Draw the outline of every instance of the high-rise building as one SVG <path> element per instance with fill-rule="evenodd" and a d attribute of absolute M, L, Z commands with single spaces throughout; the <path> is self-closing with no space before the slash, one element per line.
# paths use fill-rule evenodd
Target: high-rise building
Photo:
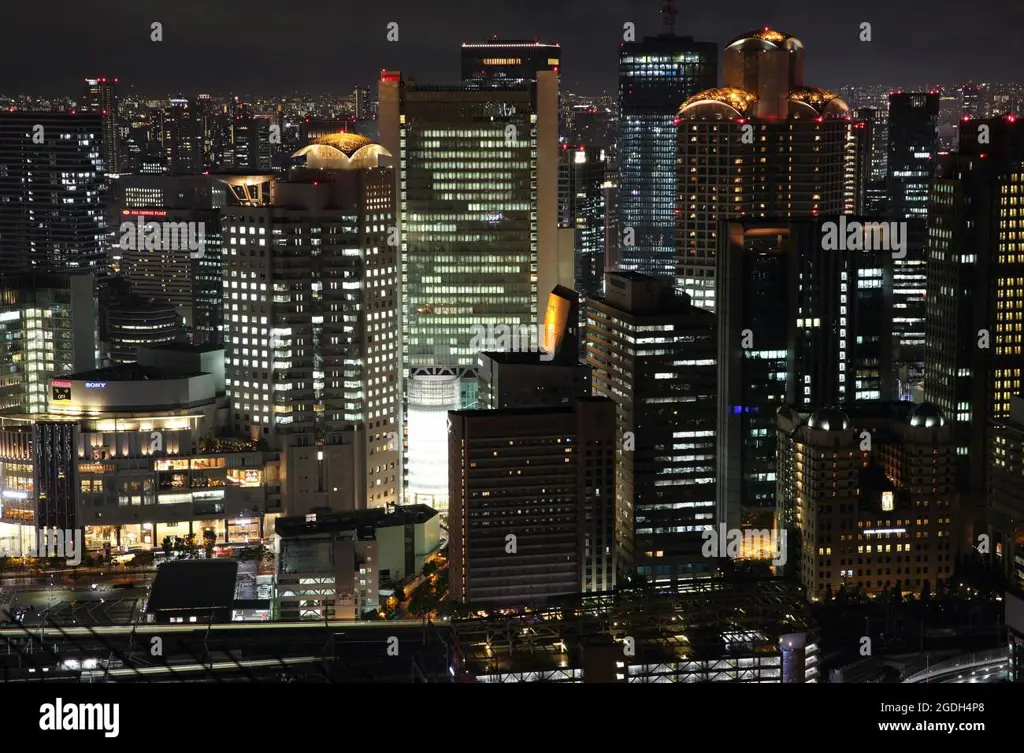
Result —
<path fill-rule="evenodd" d="M 929 593 L 952 576 L 956 552 L 953 531 L 955 480 L 955 439 L 941 411 L 929 404 L 877 402 L 813 410 L 786 405 L 778 412 L 778 521 L 795 534 L 789 558 L 813 602 L 829 598 L 843 589 L 871 595 Z"/>
<path fill-rule="evenodd" d="M 451 411 L 449 415 L 449 528 L 450 594 L 457 602 L 478 604 L 543 604 L 554 597 L 583 592 L 603 592 L 616 588 L 615 501 L 615 405 L 607 399 L 588 397 L 575 400 L 570 407 Z"/>
<path fill-rule="evenodd" d="M 896 367 L 906 392 L 919 386 L 924 366 L 925 330 L 926 255 L 928 198 L 938 153 L 938 125 L 940 98 L 938 91 L 913 93 L 895 92 L 890 94 L 887 178 L 887 212 L 895 219 L 906 221 L 908 232 L 906 255 L 896 260 L 894 285 L 893 320 L 897 351 Z"/>
<path fill-rule="evenodd" d="M 167 105 L 158 111 L 157 116 L 158 135 L 165 171 L 172 175 L 187 175 L 201 173 L 205 167 L 204 152 L 203 122 L 199 110 L 186 99 L 172 98 Z"/>
<path fill-rule="evenodd" d="M 130 284 L 137 295 L 167 302 L 177 310 L 183 332 L 193 344 L 223 344 L 223 288 L 221 262 L 221 212 L 227 201 L 226 185 L 212 176 L 194 175 L 126 175 L 118 181 L 118 199 L 114 202 L 116 223 L 112 262 Z M 149 229 L 155 226 L 160 232 L 148 243 Z"/>
<path fill-rule="evenodd" d="M 887 166 L 889 211 L 894 215 L 903 218 L 927 218 L 929 192 L 938 150 L 938 132 L 939 94 L 935 92 L 892 92 L 890 96 L 888 123 L 888 157 Z"/>
<path fill-rule="evenodd" d="M 104 181 L 102 147 L 103 119 L 101 115 L 84 115 L 64 112 L 0 111 L 0 267 L 4 271 L 102 266 L 105 261 L 106 218 L 101 205 L 101 193 Z"/>
<path fill-rule="evenodd" d="M 37 414 L 46 412 L 49 380 L 59 374 L 96 368 L 98 355 L 96 298 L 93 276 L 88 270 L 63 273 L 29 273 L 0 275 L 0 339 L 4 346 L 0 351 L 0 414 Z"/>
<path fill-rule="evenodd" d="M 856 114 L 858 120 L 863 122 L 865 133 L 864 156 L 868 161 L 868 170 L 864 176 L 862 213 L 869 215 L 880 215 L 885 212 L 887 197 L 886 185 L 888 154 L 888 122 L 887 113 L 879 109 L 871 108 L 860 108 Z"/>
<path fill-rule="evenodd" d="M 1024 588 L 1024 394 L 1012 397 L 1009 416 L 993 422 L 988 439 L 989 444 L 987 489 L 989 521 L 990 551 L 994 555 L 1007 582 L 1019 588 Z"/>
<path fill-rule="evenodd" d="M 100 115 L 102 119 L 102 140 L 103 172 L 108 173 L 119 173 L 121 168 L 119 111 L 116 87 L 119 79 L 102 77 L 94 79 L 86 79 L 83 101 L 78 105 L 79 112 Z"/>
<path fill-rule="evenodd" d="M 605 227 L 607 210 L 605 185 L 605 177 L 608 165 L 604 150 L 581 145 L 564 150 L 569 162 L 569 195 L 568 210 L 570 225 L 574 231 L 574 272 L 575 288 L 583 296 L 599 295 L 603 290 L 605 263 Z"/>
<path fill-rule="evenodd" d="M 401 410 L 397 247 L 387 242 L 395 221 L 394 170 L 378 161 L 391 155 L 380 146 L 354 134 L 338 134 L 304 148 L 292 156 L 305 159 L 305 167 L 293 169 L 287 178 L 271 183 L 268 197 L 262 199 L 245 188 L 250 205 L 225 208 L 223 262 L 225 350 L 232 429 L 241 434 L 266 441 L 284 454 L 288 499 L 299 500 L 305 508 L 287 510 L 296 515 L 313 508 L 360 509 L 397 503 L 401 480 L 399 440 Z M 233 186 L 236 197 L 245 187 Z"/>
<path fill-rule="evenodd" d="M 608 274 L 604 296 L 587 299 L 587 362 L 592 371 L 593 394 L 615 401 L 617 422 L 616 488 L 617 542 L 622 570 L 633 569 L 651 581 L 675 581 L 707 573 L 712 564 L 701 555 L 701 532 L 714 522 L 715 498 L 716 363 L 715 316 L 692 305 L 689 298 L 672 290 L 670 281 L 625 272 Z"/>
<path fill-rule="evenodd" d="M 676 231 L 677 213 L 676 132 L 675 119 L 679 105 L 697 92 L 715 86 L 717 82 L 717 45 L 669 34 L 657 37 L 647 37 L 641 42 L 625 42 L 620 45 L 619 64 L 618 223 L 621 236 L 616 269 L 671 279 L 675 276 Z"/>
<path fill-rule="evenodd" d="M 431 86 L 403 80 L 399 72 L 387 71 L 379 86 L 381 143 L 401 160 L 398 230 L 401 244 L 403 369 L 406 375 L 407 447 L 406 503 L 422 503 L 445 509 L 449 476 L 435 449 L 445 441 L 447 411 L 476 405 L 476 367 L 479 348 L 473 342 L 477 326 L 540 327 L 550 291 L 558 284 L 572 286 L 572 255 L 560 253 L 557 222 L 558 118 L 556 73 L 539 70 L 536 82 L 483 91 L 461 86 Z"/>
<path fill-rule="evenodd" d="M 835 93 L 805 85 L 803 77 L 803 45 L 796 37 L 766 28 L 739 36 L 726 47 L 724 58 L 724 87 L 699 91 L 681 103 L 678 113 L 678 145 L 676 225 L 677 287 L 692 297 L 695 306 L 715 310 L 715 275 L 719 218 L 783 218 L 841 214 L 852 200 L 848 179 L 858 160 L 850 154 L 855 123 L 846 119 L 849 108 Z"/>
<path fill-rule="evenodd" d="M 261 171 L 269 171 L 272 167 L 272 152 L 270 138 L 270 119 L 264 116 L 242 115 L 234 115 L 228 124 L 229 138 L 225 153 L 225 166 L 231 170 L 256 172 Z"/>
<path fill-rule="evenodd" d="M 718 505 L 719 521 L 734 529 L 754 523 L 766 524 L 774 510 L 776 475 L 775 413 L 786 402 L 803 407 L 894 398 L 890 325 L 893 265 L 892 252 L 881 249 L 864 227 L 867 218 L 836 216 L 776 222 L 768 220 L 722 221 L 716 278 L 718 302 Z M 874 250 L 865 250 L 865 241 L 875 244 Z"/>
<path fill-rule="evenodd" d="M 462 81 L 465 86 L 477 89 L 516 87 L 537 80 L 537 74 L 542 71 L 552 71 L 557 75 L 561 65 L 560 60 L 561 54 L 560 45 L 526 40 L 502 40 L 494 39 L 479 43 L 463 43 L 461 50 L 461 61 Z"/>
<path fill-rule="evenodd" d="M 1024 122 L 1011 117 L 962 123 L 959 153 L 940 156 L 928 216 L 925 399 L 941 408 L 954 426 L 961 466 L 958 481 L 963 500 L 980 513 L 986 488 L 987 427 L 991 421 L 1009 417 L 1011 400 L 1024 387 L 1024 354 L 1019 313 L 1024 304 L 1024 248 L 1018 238 L 1023 221 L 1018 218 L 1018 196 L 1024 189 Z"/>
<path fill-rule="evenodd" d="M 176 341 L 181 337 L 181 326 L 177 312 L 171 304 L 161 301 L 156 301 L 134 297 L 126 297 L 109 303 L 100 314 L 103 318 L 101 339 L 102 351 L 100 360 L 106 365 L 113 365 L 133 363 L 137 360 L 137 352 L 140 347 L 149 347 Z"/>

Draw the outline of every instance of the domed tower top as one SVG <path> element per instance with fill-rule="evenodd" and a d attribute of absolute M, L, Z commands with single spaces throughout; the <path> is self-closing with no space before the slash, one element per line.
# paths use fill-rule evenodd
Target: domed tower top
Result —
<path fill-rule="evenodd" d="M 736 38 L 726 46 L 723 57 L 724 86 L 737 88 L 755 93 L 764 106 L 768 108 L 763 114 L 770 115 L 783 115 L 786 108 L 785 100 L 789 92 L 804 85 L 803 43 L 794 36 L 766 27 L 751 31 Z"/>

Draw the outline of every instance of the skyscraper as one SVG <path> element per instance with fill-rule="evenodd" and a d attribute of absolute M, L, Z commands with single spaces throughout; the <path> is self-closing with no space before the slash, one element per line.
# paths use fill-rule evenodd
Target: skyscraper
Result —
<path fill-rule="evenodd" d="M 475 327 L 506 326 L 540 326 L 550 292 L 558 284 L 572 285 L 571 257 L 561 260 L 557 240 L 558 111 L 556 73 L 540 70 L 536 82 L 483 91 L 461 86 L 431 86 L 403 80 L 399 72 L 384 72 L 380 87 L 380 129 L 382 144 L 400 158 L 399 223 L 403 293 L 402 348 L 406 385 L 408 461 L 406 503 L 420 502 L 445 509 L 449 476 L 435 449 L 445 441 L 447 411 L 475 405 L 477 352 L 473 343 Z"/>
<path fill-rule="evenodd" d="M 893 218 L 905 221 L 908 228 L 908 245 L 905 257 L 896 259 L 893 322 L 898 352 L 896 365 L 905 393 L 919 387 L 924 368 L 926 257 L 928 199 L 938 151 L 938 122 L 940 102 L 939 92 L 895 93 L 890 93 L 887 179 L 887 211 Z"/>
<path fill-rule="evenodd" d="M 888 154 L 888 120 L 886 112 L 872 108 L 862 108 L 857 110 L 857 118 L 864 123 L 865 137 L 864 156 L 868 161 L 868 170 L 864 176 L 862 212 L 869 215 L 879 215 L 885 212 L 887 196 L 886 189 Z"/>
<path fill-rule="evenodd" d="M 0 267 L 3 271 L 102 266 L 105 262 L 106 219 L 101 204 L 101 191 L 103 187 L 102 116 L 55 112 L 0 112 Z"/>
<path fill-rule="evenodd" d="M 119 115 L 116 87 L 119 79 L 102 77 L 95 79 L 86 79 L 84 97 L 78 108 L 80 112 L 102 116 L 102 141 L 103 169 L 105 173 L 119 173 L 121 169 Z"/>
<path fill-rule="evenodd" d="M 776 411 L 786 402 L 801 408 L 845 403 L 857 400 L 893 400 L 892 353 L 890 323 L 893 259 L 889 250 L 864 250 L 869 236 L 860 217 L 833 217 L 773 222 L 769 220 L 722 221 L 716 278 L 718 304 L 718 519 L 732 529 L 751 524 L 767 525 L 775 507 L 776 463 Z M 829 231 L 844 236 L 844 243 L 831 243 Z"/>
<path fill-rule="evenodd" d="M 592 370 L 593 393 L 616 402 L 618 450 L 616 456 L 616 542 L 620 550 L 620 572 L 633 568 L 650 581 L 675 581 L 707 573 L 711 563 L 701 556 L 701 531 L 714 522 L 715 490 L 715 412 L 716 348 L 714 315 L 693 306 L 687 297 L 672 290 L 671 281 L 625 272 L 608 274 L 605 295 L 587 299 L 587 362 Z"/>
<path fill-rule="evenodd" d="M 225 367 L 233 430 L 281 449 L 287 472 L 286 498 L 300 500 L 305 509 L 289 510 L 294 515 L 315 507 L 360 509 L 397 503 L 400 486 L 400 370 L 397 248 L 387 242 L 394 221 L 394 169 L 377 161 L 391 156 L 382 148 L 355 134 L 338 134 L 302 149 L 293 156 L 306 159 L 306 167 L 296 168 L 284 179 L 271 184 L 269 202 L 224 209 L 223 285 L 224 289 Z"/>
<path fill-rule="evenodd" d="M 714 311 L 718 222 L 720 218 L 763 217 L 777 219 L 842 213 L 850 200 L 847 178 L 857 159 L 849 160 L 853 125 L 847 118 L 848 106 L 835 93 L 803 84 L 803 44 L 793 36 L 767 28 L 743 34 L 728 45 L 724 55 L 724 87 L 700 91 L 682 102 L 678 112 L 678 204 L 676 245 L 678 258 L 678 287 L 692 297 L 695 305 Z"/>
<path fill-rule="evenodd" d="M 914 93 L 892 92 L 889 99 L 888 158 L 887 162 L 889 211 L 899 218 L 927 218 L 929 191 L 938 150 L 938 130 L 939 96 L 937 92 L 918 92 Z"/>
<path fill-rule="evenodd" d="M 1009 416 L 1011 401 L 1024 387 L 1024 354 L 1019 313 L 1024 304 L 1024 251 L 1018 238 L 1022 222 L 1018 217 L 1018 196 L 1024 188 L 1024 122 L 1011 117 L 961 123 L 959 153 L 940 156 L 928 214 L 925 399 L 939 406 L 954 425 L 961 465 L 958 481 L 965 501 L 977 509 L 984 502 L 988 424 Z"/>
<path fill-rule="evenodd" d="M 164 301 L 175 307 L 184 332 L 193 344 L 221 344 L 223 340 L 223 289 L 221 263 L 221 212 L 227 201 L 225 185 L 213 177 L 200 175 L 125 175 L 118 182 L 119 200 L 115 203 L 117 224 L 113 259 L 137 295 Z M 189 237 L 201 242 L 201 253 L 185 244 L 168 244 L 153 248 L 152 244 L 138 243 L 134 226 L 151 222 L 192 230 Z M 121 249 L 122 227 L 126 222 L 129 232 L 126 247 Z"/>
<path fill-rule="evenodd" d="M 670 32 L 662 36 L 644 38 L 643 42 L 624 42 L 619 47 L 619 96 L 620 124 L 618 150 L 619 159 L 618 230 L 621 235 L 616 269 L 672 279 L 675 275 L 677 189 L 676 184 L 676 136 L 675 117 L 680 104 L 697 92 L 715 86 L 717 81 L 717 46 L 713 43 L 696 41 L 691 37 L 678 37 Z"/>
<path fill-rule="evenodd" d="M 537 80 L 537 74 L 541 71 L 552 71 L 557 74 L 561 65 L 561 45 L 525 40 L 502 40 L 494 39 L 479 43 L 463 43 L 461 50 L 462 83 L 468 87 L 478 89 L 517 87 Z"/>
<path fill-rule="evenodd" d="M 96 368 L 98 354 L 96 297 L 93 275 L 84 269 L 66 272 L 5 274 L 0 277 L 0 373 L 0 414 L 46 413 L 49 381 L 55 375 Z"/>

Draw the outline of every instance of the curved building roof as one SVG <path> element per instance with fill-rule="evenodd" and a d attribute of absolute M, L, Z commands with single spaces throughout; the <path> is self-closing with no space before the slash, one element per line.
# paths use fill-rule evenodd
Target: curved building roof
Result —
<path fill-rule="evenodd" d="M 808 421 L 808 427 L 813 429 L 829 431 L 844 431 L 850 428 L 851 424 L 850 420 L 845 412 L 836 408 L 825 408 L 815 412 Z"/>
<path fill-rule="evenodd" d="M 930 403 L 921 403 L 912 410 L 908 417 L 909 422 L 912 427 L 925 427 L 944 426 L 946 422 L 945 416 L 939 407 Z"/>
<path fill-rule="evenodd" d="M 679 115 L 683 115 L 684 111 L 700 105 L 715 104 L 725 105 L 735 111 L 740 116 L 744 115 L 757 100 L 757 95 L 743 89 L 728 87 L 703 90 L 695 94 L 686 100 L 679 109 Z"/>
<path fill-rule="evenodd" d="M 363 147 L 374 142 L 368 138 L 359 134 L 347 133 L 338 133 L 330 134 L 314 139 L 311 144 L 330 146 L 350 156 Z"/>
<path fill-rule="evenodd" d="M 766 26 L 759 29 L 750 31 L 735 38 L 726 46 L 728 48 L 748 42 L 760 43 L 760 46 L 782 48 L 803 48 L 802 41 L 791 35 Z"/>
<path fill-rule="evenodd" d="M 318 138 L 312 143 L 294 153 L 293 158 L 305 157 L 307 167 L 315 169 L 357 169 L 377 167 L 380 156 L 391 157 L 391 153 L 382 146 L 359 134 L 338 133 Z"/>

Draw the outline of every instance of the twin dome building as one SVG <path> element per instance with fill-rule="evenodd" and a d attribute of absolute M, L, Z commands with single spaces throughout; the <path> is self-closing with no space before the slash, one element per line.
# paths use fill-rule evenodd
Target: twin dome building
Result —
<path fill-rule="evenodd" d="M 687 99 L 680 107 L 678 117 L 685 119 L 790 119 L 821 118 L 834 116 L 843 117 L 849 112 L 849 107 L 837 94 L 825 89 L 806 86 L 803 81 L 804 61 L 804 46 L 800 40 L 788 34 L 765 27 L 740 36 L 728 44 L 723 55 L 723 77 L 725 86 L 701 91 Z"/>

